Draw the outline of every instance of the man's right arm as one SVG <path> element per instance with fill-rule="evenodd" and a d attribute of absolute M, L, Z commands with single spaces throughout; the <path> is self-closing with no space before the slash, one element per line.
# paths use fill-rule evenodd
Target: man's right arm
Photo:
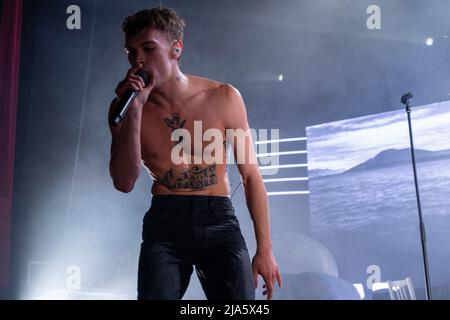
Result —
<path fill-rule="evenodd" d="M 132 190 L 140 172 L 141 160 L 141 146 L 140 141 L 142 110 L 142 106 L 135 100 L 128 111 L 123 121 L 114 127 L 110 126 L 112 138 L 111 147 L 111 154 L 109 166 L 110 174 L 112 178 L 115 188 L 123 192 L 127 193 Z M 119 104 L 119 100 L 117 98 L 112 101 L 109 111 L 108 120 Z"/>

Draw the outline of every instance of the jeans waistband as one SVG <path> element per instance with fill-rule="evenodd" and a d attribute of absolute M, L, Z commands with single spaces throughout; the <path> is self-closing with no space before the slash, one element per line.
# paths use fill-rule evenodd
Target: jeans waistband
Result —
<path fill-rule="evenodd" d="M 152 200 L 152 205 L 160 204 L 164 203 L 167 204 L 180 205 L 203 204 L 227 204 L 231 205 L 231 199 L 227 196 L 220 196 L 198 195 L 153 195 Z"/>

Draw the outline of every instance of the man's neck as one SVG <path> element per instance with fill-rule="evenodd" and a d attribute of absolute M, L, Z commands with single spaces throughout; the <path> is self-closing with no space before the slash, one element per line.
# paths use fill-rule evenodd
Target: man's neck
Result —
<path fill-rule="evenodd" d="M 188 77 L 183 74 L 180 70 L 177 70 L 176 73 L 158 87 L 153 89 L 150 95 L 149 100 L 158 105 L 160 105 L 163 107 L 179 107 L 182 101 L 184 100 L 189 89 L 189 82 Z"/>

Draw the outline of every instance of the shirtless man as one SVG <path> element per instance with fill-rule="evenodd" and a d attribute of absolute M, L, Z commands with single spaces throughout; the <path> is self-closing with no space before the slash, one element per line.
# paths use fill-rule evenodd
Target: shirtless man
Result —
<path fill-rule="evenodd" d="M 281 279 L 277 264 L 272 253 L 267 194 L 256 162 L 246 161 L 237 165 L 244 187 L 248 208 L 253 222 L 257 244 L 257 251 L 251 263 L 247 249 L 229 196 L 230 192 L 226 169 L 226 151 L 222 160 L 214 163 L 196 162 L 175 164 L 171 156 L 173 147 L 184 141 L 172 141 L 172 133 L 179 129 L 186 129 L 194 138 L 194 121 L 201 121 L 203 131 L 212 128 L 220 130 L 225 135 L 225 129 L 249 129 L 244 103 L 239 92 L 230 85 L 182 73 L 178 64 L 183 48 L 183 37 L 184 21 L 171 9 L 160 7 L 141 11 L 125 19 L 122 27 L 125 34 L 125 46 L 131 66 L 124 80 L 119 83 L 116 89 L 116 97 L 111 103 L 109 117 L 114 113 L 126 89 L 138 90 L 138 94 L 122 122 L 116 126 L 110 126 L 112 137 L 110 167 L 110 172 L 115 188 L 126 193 L 132 191 L 142 163 L 153 178 L 151 207 L 144 218 L 138 277 L 138 299 L 181 299 L 186 291 L 194 265 L 207 299 L 254 299 L 259 274 L 265 282 L 263 294 L 271 299 L 275 281 L 281 286 Z M 252 139 L 245 139 L 246 160 L 254 156 Z M 141 68 L 150 74 L 150 81 L 146 87 L 142 78 L 134 74 Z M 202 142 L 201 150 L 192 156 L 201 156 L 206 143 Z M 233 148 L 236 155 L 236 144 Z"/>

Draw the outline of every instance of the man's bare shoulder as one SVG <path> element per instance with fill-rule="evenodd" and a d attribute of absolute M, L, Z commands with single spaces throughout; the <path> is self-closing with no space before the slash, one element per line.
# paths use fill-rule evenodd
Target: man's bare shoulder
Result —
<path fill-rule="evenodd" d="M 246 127 L 246 112 L 244 103 L 240 92 L 233 86 L 229 84 L 207 79 L 205 78 L 195 77 L 194 81 L 198 81 L 198 86 L 203 86 L 208 92 L 206 96 L 209 103 L 203 105 L 214 110 L 214 111 L 222 121 L 225 128 L 242 128 Z"/>
<path fill-rule="evenodd" d="M 227 100 L 229 101 L 238 98 L 240 98 L 240 94 L 238 90 L 230 84 L 225 83 L 193 75 L 188 75 L 189 79 L 195 88 L 201 91 L 207 92 L 209 97 L 215 100 L 217 99 L 223 102 Z"/>

